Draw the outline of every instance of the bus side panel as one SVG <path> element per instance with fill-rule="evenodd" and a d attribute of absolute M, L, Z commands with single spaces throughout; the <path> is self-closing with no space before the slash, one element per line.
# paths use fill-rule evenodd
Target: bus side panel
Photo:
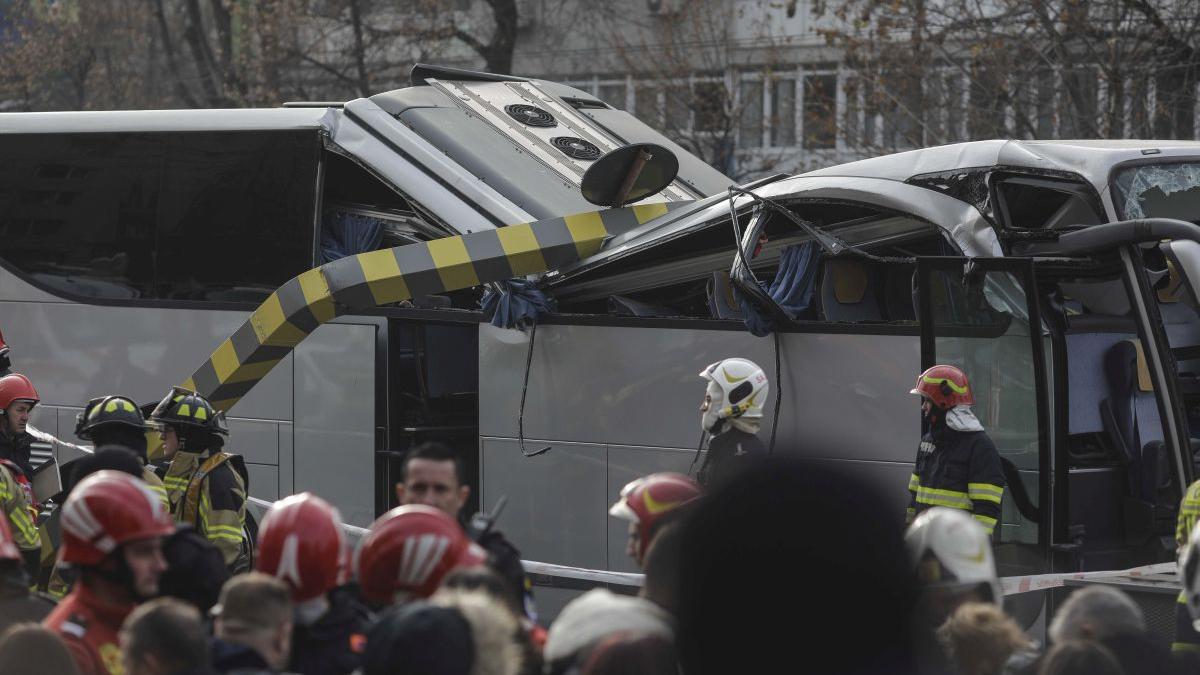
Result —
<path fill-rule="evenodd" d="M 508 494 L 510 512 L 501 523 L 519 547 L 542 541 L 561 541 L 560 548 L 544 551 L 550 556 L 604 545 L 601 562 L 611 566 L 623 556 L 625 535 L 618 526 L 594 530 L 566 525 L 600 518 L 626 480 L 655 470 L 688 470 L 700 435 L 698 410 L 705 386 L 697 374 L 708 364 L 733 355 L 751 359 L 764 368 L 773 384 L 759 436 L 769 442 L 775 397 L 784 392 L 775 452 L 839 461 L 872 486 L 884 492 L 901 519 L 908 496 L 907 484 L 919 439 L 919 411 L 909 393 L 920 367 L 919 337 L 912 335 L 792 333 L 782 335 L 782 387 L 775 380 L 774 342 L 739 331 L 552 325 L 539 326 L 529 378 L 524 424 L 527 450 L 554 447 L 547 455 L 527 459 L 509 445 L 500 453 L 500 439 L 514 439 L 528 342 L 526 334 L 480 325 L 480 421 L 483 506 L 488 509 L 501 494 Z M 607 459 L 602 463 L 598 451 L 570 471 L 543 477 L 538 465 L 550 462 L 563 441 L 607 448 Z M 524 514 L 553 511 L 555 523 L 537 523 L 558 531 L 536 530 Z M 581 560 L 559 557 L 545 561 L 581 565 Z M 604 537 L 607 542 L 567 543 L 575 539 Z M 591 496 L 600 481 L 605 485 L 603 497 Z"/>
<path fill-rule="evenodd" d="M 375 425 L 376 329 L 375 325 L 331 323 L 320 326 L 295 349 L 295 416 L 292 484 L 295 492 L 312 491 L 339 507 L 344 522 L 367 527 L 374 519 Z"/>

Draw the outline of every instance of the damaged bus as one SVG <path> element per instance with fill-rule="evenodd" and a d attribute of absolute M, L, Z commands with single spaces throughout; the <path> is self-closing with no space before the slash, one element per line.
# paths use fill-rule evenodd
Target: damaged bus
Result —
<path fill-rule="evenodd" d="M 18 369 L 31 375 L 43 394 L 36 424 L 69 440 L 78 408 L 90 397 L 115 390 L 151 402 L 170 384 L 191 384 L 230 411 L 231 448 L 247 456 L 253 495 L 266 499 L 310 489 L 336 502 L 349 522 L 363 526 L 391 505 L 402 451 L 422 439 L 445 438 L 463 451 L 484 509 L 508 497 L 499 525 L 529 559 L 593 569 L 626 570 L 624 525 L 609 520 L 606 507 L 629 479 L 653 470 L 688 471 L 696 458 L 702 366 L 732 354 L 756 360 L 774 380 L 764 434 L 775 450 L 846 463 L 894 500 L 901 519 L 920 418 L 908 391 L 923 365 L 950 361 L 966 368 L 977 390 L 979 417 L 1002 452 L 1009 480 L 997 551 L 1003 574 L 1128 567 L 1172 558 L 1174 518 L 1182 488 L 1193 478 L 1190 419 L 1199 396 L 1200 328 L 1193 283 L 1199 280 L 1200 143 L 1167 141 L 1059 142 L 987 141 L 932 148 L 738 186 L 627 114 L 581 91 L 553 83 L 421 66 L 407 88 L 337 105 L 304 104 L 272 110 L 19 114 L 0 116 L 0 318 Z M 587 170 L 627 146 L 663 147 L 678 164 L 676 177 L 632 205 L 601 209 L 583 197 Z M 557 305 L 528 332 L 493 324 L 478 307 L 484 293 L 513 294 L 514 276 Z M 538 601 L 551 611 L 571 590 L 543 588 Z"/>

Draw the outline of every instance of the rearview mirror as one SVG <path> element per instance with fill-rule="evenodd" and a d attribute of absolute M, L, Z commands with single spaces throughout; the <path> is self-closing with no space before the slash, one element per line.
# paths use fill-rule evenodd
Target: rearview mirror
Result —
<path fill-rule="evenodd" d="M 1200 250 L 1200 243 L 1190 240 L 1179 239 L 1162 244 L 1160 248 L 1166 256 L 1171 265 L 1180 278 L 1180 287 L 1183 291 L 1182 298 L 1194 309 L 1200 310 Z"/>

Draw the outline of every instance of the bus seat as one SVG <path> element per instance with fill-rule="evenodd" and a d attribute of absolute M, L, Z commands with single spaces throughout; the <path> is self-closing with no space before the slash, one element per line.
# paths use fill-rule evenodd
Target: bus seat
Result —
<path fill-rule="evenodd" d="M 1144 353 L 1137 339 L 1125 339 L 1112 345 L 1105 354 L 1104 364 L 1109 386 L 1109 395 L 1101 404 L 1101 414 L 1105 430 L 1126 464 L 1130 496 L 1154 503 L 1159 485 L 1163 435 L 1160 419 Z"/>
<path fill-rule="evenodd" d="M 708 303 L 711 317 L 715 319 L 731 319 L 740 320 L 744 318 L 744 314 L 738 302 L 733 293 L 728 271 L 714 271 L 711 276 L 707 285 Z"/>
<path fill-rule="evenodd" d="M 824 262 L 822 273 L 820 297 L 822 314 L 827 321 L 882 321 L 883 319 L 875 286 L 875 271 L 862 261 L 855 259 L 829 259 Z"/>

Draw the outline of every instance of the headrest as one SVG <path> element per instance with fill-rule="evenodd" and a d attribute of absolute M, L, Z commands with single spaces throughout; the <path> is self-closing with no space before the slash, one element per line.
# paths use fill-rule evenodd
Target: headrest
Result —
<path fill-rule="evenodd" d="M 832 280 L 835 300 L 841 304 L 856 304 L 861 302 L 865 296 L 869 281 L 868 271 L 862 261 L 851 259 L 831 259 L 826 262 L 826 280 Z"/>

